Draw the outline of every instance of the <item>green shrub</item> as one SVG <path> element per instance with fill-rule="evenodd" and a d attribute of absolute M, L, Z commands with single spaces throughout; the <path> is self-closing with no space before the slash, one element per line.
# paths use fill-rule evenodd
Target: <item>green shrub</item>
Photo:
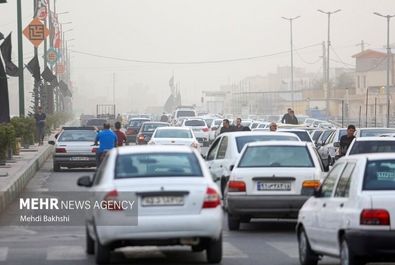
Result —
<path fill-rule="evenodd" d="M 15 140 L 15 130 L 12 124 L 8 123 L 9 124 L 3 123 L 1 124 L 0 125 L 0 160 L 5 160 L 7 157 L 7 151 L 9 147 L 13 148 L 14 150 L 16 141 Z"/>
<path fill-rule="evenodd" d="M 36 130 L 35 121 L 33 117 L 14 117 L 11 119 L 11 123 L 15 129 L 15 135 L 16 137 L 20 137 L 22 140 L 22 144 L 33 144 L 34 142 L 34 137 Z"/>

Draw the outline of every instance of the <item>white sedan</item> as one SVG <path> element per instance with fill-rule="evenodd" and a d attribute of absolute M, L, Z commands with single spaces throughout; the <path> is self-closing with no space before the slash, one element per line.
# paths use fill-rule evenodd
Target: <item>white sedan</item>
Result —
<path fill-rule="evenodd" d="M 316 265 L 322 256 L 326 255 L 335 257 L 339 257 L 342 265 L 359 265 L 371 262 L 378 262 L 395 261 L 395 153 L 390 154 L 379 154 L 359 155 L 344 157 L 338 160 L 319 189 L 304 205 L 300 211 L 297 226 L 300 262 L 301 265 Z"/>
<path fill-rule="evenodd" d="M 191 246 L 194 251 L 205 251 L 208 263 L 219 263 L 222 258 L 222 232 L 223 216 L 220 192 L 213 180 L 205 163 L 198 152 L 192 148 L 184 146 L 169 146 L 165 149 L 160 146 L 130 146 L 110 151 L 92 181 L 89 176 L 81 177 L 78 181 L 78 185 L 88 187 L 95 198 L 101 198 L 108 205 L 116 205 L 127 198 L 135 198 L 135 205 L 138 211 L 138 217 L 132 214 L 130 209 L 119 206 L 106 209 L 94 210 L 89 214 L 86 223 L 86 241 L 88 254 L 96 254 L 96 263 L 101 264 L 110 263 L 111 251 L 127 246 L 152 245 L 184 245 Z"/>
<path fill-rule="evenodd" d="M 148 143 L 150 145 L 183 145 L 190 146 L 197 149 L 200 153 L 201 148 L 199 143 L 195 136 L 193 130 L 187 127 L 161 127 L 156 129 Z"/>

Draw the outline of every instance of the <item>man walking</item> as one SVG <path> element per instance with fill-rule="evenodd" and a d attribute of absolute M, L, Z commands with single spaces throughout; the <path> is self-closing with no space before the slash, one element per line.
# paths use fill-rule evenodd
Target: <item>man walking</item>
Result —
<path fill-rule="evenodd" d="M 288 108 L 287 113 L 283 115 L 283 116 L 281 120 L 281 124 L 282 123 L 286 124 L 289 118 L 290 114 L 290 112 L 293 110 L 290 108 Z"/>
<path fill-rule="evenodd" d="M 39 142 L 39 145 L 43 145 L 43 143 L 45 132 L 45 127 L 46 115 L 47 114 L 43 113 L 42 108 L 40 105 L 37 109 L 37 111 L 34 116 L 36 122 L 36 126 L 37 134 Z"/>
<path fill-rule="evenodd" d="M 104 156 L 108 151 L 117 146 L 117 138 L 116 134 L 112 131 L 110 129 L 110 124 L 106 122 L 103 126 L 103 130 L 102 130 L 97 134 L 94 145 L 98 145 L 99 142 L 99 147 L 96 151 L 96 160 L 97 168 L 99 167 Z"/>
<path fill-rule="evenodd" d="M 298 125 L 298 120 L 296 116 L 295 115 L 294 110 L 291 110 L 289 114 L 289 115 L 288 119 L 286 123 L 289 124 Z"/>
<path fill-rule="evenodd" d="M 123 146 L 127 139 L 125 133 L 121 131 L 121 124 L 118 120 L 114 125 L 115 128 L 114 133 L 116 134 L 117 138 L 117 146 Z"/>
<path fill-rule="evenodd" d="M 223 126 L 220 131 L 220 134 L 228 132 L 232 132 L 233 130 L 230 125 L 230 123 L 228 119 L 224 119 L 223 122 Z"/>
<path fill-rule="evenodd" d="M 241 122 L 241 118 L 237 118 L 236 121 L 236 126 L 234 126 L 234 131 L 244 131 L 244 126 L 242 126 Z"/>
<path fill-rule="evenodd" d="M 347 128 L 347 134 L 342 136 L 340 139 L 339 157 L 341 157 L 345 155 L 346 154 L 348 149 L 352 142 L 355 138 L 354 134 L 356 130 L 355 126 L 353 125 L 349 125 Z"/>

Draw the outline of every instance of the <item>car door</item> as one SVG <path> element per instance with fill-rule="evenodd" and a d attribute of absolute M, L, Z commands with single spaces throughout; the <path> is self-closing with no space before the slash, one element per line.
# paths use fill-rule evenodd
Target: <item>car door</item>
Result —
<path fill-rule="evenodd" d="M 327 200 L 325 209 L 323 208 L 321 215 L 324 220 L 327 220 L 323 224 L 325 227 L 326 235 L 325 240 L 331 253 L 338 254 L 339 249 L 338 238 L 338 231 L 343 227 L 346 217 L 347 211 L 350 206 L 349 199 L 349 194 L 351 179 L 354 170 L 356 165 L 354 161 L 349 161 L 345 166 L 343 171 L 336 185 L 335 191 L 333 197 Z"/>
<path fill-rule="evenodd" d="M 226 153 L 228 149 L 228 142 L 229 136 L 223 136 L 219 145 L 218 151 L 217 154 L 212 170 L 213 174 L 216 176 L 221 178 L 221 177 L 225 176 L 223 172 L 227 170 L 227 165 L 228 167 L 226 159 Z"/>
<path fill-rule="evenodd" d="M 220 142 L 221 142 L 222 137 L 218 137 L 213 143 L 210 147 L 207 154 L 206 158 L 206 162 L 214 181 L 219 185 L 219 178 L 216 174 L 217 170 L 216 171 L 217 165 L 217 163 L 216 158 Z"/>

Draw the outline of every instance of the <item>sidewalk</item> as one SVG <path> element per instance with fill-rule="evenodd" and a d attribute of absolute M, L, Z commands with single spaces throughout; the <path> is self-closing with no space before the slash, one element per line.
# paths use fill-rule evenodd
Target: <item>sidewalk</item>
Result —
<path fill-rule="evenodd" d="M 52 153 L 53 151 L 53 146 L 46 143 L 43 146 L 33 145 L 28 149 L 21 149 L 20 156 L 14 156 L 12 161 L 7 162 L 6 166 L 0 166 L 0 213 L 21 193 L 28 182 L 35 174 Z"/>

